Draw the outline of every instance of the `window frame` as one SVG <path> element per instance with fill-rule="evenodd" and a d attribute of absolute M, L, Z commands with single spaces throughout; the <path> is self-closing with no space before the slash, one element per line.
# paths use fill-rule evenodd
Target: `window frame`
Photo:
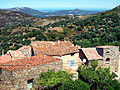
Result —
<path fill-rule="evenodd" d="M 110 59 L 111 58 L 106 58 L 106 64 L 111 64 Z"/>
<path fill-rule="evenodd" d="M 71 60 L 70 63 L 70 67 L 73 67 L 75 63 L 75 60 Z"/>
<path fill-rule="evenodd" d="M 75 53 L 71 53 L 71 56 L 74 56 Z"/>

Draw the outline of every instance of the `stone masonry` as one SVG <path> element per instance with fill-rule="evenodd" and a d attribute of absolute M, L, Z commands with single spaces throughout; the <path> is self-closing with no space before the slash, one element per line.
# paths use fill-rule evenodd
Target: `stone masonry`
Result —
<path fill-rule="evenodd" d="M 0 77 L 0 81 L 2 84 L 1 83 L 0 88 L 1 90 L 5 90 L 9 89 L 14 88 L 14 90 L 27 90 L 27 81 L 31 79 L 33 79 L 33 83 L 34 83 L 33 87 L 34 87 L 37 85 L 35 84 L 37 80 L 39 77 L 40 73 L 45 72 L 49 70 L 56 70 L 54 71 L 62 70 L 62 65 L 63 61 L 62 60 L 58 60 L 60 61 L 57 61 L 41 65 L 26 69 L 25 69 L 18 71 L 10 71 L 5 69 L 1 69 Z"/>
<path fill-rule="evenodd" d="M 110 70 L 111 72 L 114 71 L 118 72 L 118 68 L 119 54 L 119 46 L 96 46 L 96 48 L 100 56 L 101 55 L 103 58 L 103 60 L 98 60 L 99 62 L 99 66 L 106 67 L 110 67 Z"/>

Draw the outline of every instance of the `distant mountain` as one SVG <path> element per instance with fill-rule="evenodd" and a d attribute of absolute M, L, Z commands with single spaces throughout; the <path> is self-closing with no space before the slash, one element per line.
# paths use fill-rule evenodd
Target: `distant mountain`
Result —
<path fill-rule="evenodd" d="M 37 10 L 26 7 L 20 7 L 22 8 L 16 7 L 15 8 L 11 8 L 7 10 L 22 12 L 30 15 L 37 16 L 40 14 L 41 14 L 41 12 Z"/>
<path fill-rule="evenodd" d="M 15 8 L 10 8 L 9 10 L 22 12 L 38 17 L 43 17 L 56 16 L 63 16 L 71 14 L 76 15 L 88 15 L 98 13 L 98 11 L 93 11 L 81 10 L 77 9 L 71 10 L 61 10 L 53 12 L 41 12 L 34 9 L 32 9 L 27 7 L 17 8 L 19 7 Z"/>
<path fill-rule="evenodd" d="M 8 25 L 13 26 L 11 25 L 19 24 L 23 22 L 25 23 L 26 21 L 26 23 L 30 21 L 31 21 L 37 17 L 34 17 L 30 15 L 20 12 L 13 11 L 7 10 L 1 10 L 0 8 L 0 28 Z"/>

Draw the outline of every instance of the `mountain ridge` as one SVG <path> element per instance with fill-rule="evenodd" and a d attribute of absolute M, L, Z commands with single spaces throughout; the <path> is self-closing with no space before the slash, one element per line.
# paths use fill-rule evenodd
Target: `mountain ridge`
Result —
<path fill-rule="evenodd" d="M 82 10 L 78 9 L 70 10 L 61 10 L 52 12 L 48 12 L 40 11 L 26 7 L 21 7 L 23 8 L 15 7 L 17 8 L 13 8 L 7 9 L 13 11 L 17 11 L 25 13 L 38 17 L 44 17 L 57 16 L 65 16 L 70 14 L 79 15 L 86 15 L 98 13 L 98 11 L 94 11 Z"/>
<path fill-rule="evenodd" d="M 27 22 L 31 21 L 36 18 L 36 17 L 29 15 L 25 13 L 14 11 L 6 10 L 0 9 L 0 28 L 5 26 L 9 26 L 10 25 L 11 26 L 16 24 L 20 24 L 20 23 L 24 22 L 28 23 Z"/>
<path fill-rule="evenodd" d="M 79 45 L 83 47 L 91 47 L 105 45 L 109 45 L 120 46 L 120 18 L 119 11 L 120 11 L 119 7 L 114 8 L 114 9 L 97 14 L 99 15 L 73 16 L 76 18 L 69 18 L 69 16 L 65 16 L 60 18 L 60 16 L 56 17 L 42 18 L 38 18 L 41 19 L 35 22 L 36 23 L 32 23 L 29 25 L 25 24 L 14 27 L 12 25 L 12 29 L 11 27 L 6 29 L 1 29 L 0 36 L 1 34 L 0 41 L 0 51 L 1 53 L 4 48 L 5 52 L 5 53 L 9 50 L 17 49 L 24 45 L 30 45 L 31 41 L 51 41 L 64 40 L 68 40 L 72 42 L 76 45 Z M 86 17 L 83 19 L 81 18 Z M 62 31 L 59 30 L 62 29 Z M 57 30 L 56 28 L 57 26 Z"/>

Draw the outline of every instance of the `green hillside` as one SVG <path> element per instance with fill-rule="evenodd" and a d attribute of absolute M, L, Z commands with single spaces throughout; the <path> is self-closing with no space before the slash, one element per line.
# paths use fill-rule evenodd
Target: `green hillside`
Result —
<path fill-rule="evenodd" d="M 104 12 L 100 14 L 86 19 L 82 21 L 76 22 L 74 24 L 82 29 L 80 30 L 83 31 L 81 34 L 76 35 L 72 37 L 71 36 L 72 41 L 73 41 L 77 44 L 78 42 L 81 46 L 86 47 L 94 46 L 99 45 L 119 45 L 120 47 L 120 13 L 119 15 L 120 11 L 120 7 L 119 6 L 109 11 Z M 84 32 L 83 29 L 86 28 L 86 29 Z"/>
<path fill-rule="evenodd" d="M 57 17 L 45 18 L 37 20 L 35 22 L 25 25 L 26 24 L 22 24 L 12 27 L 4 28 L 0 30 L 0 52 L 4 49 L 5 52 L 7 52 L 7 50 L 14 49 L 16 49 L 15 50 L 24 45 L 28 45 L 30 44 L 32 40 L 39 40 L 50 41 L 65 40 L 69 40 L 75 44 L 75 45 L 77 44 L 83 47 L 92 47 L 98 45 L 119 45 L 120 47 L 120 6 L 117 7 L 111 10 L 97 14 L 98 15 L 84 16 L 77 16 L 71 17 L 67 16 L 63 17 Z M 54 30 L 53 28 L 55 27 L 61 28 L 64 30 L 60 32 L 58 31 L 60 30 Z"/>

